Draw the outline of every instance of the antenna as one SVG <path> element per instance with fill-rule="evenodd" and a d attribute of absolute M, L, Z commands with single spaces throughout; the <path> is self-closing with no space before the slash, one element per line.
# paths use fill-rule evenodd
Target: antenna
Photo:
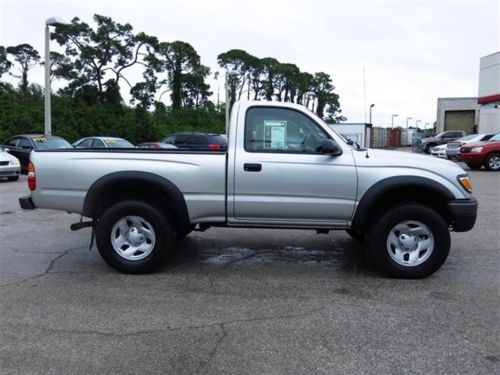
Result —
<path fill-rule="evenodd" d="M 363 68 L 363 82 L 364 100 L 364 121 L 366 124 L 367 120 L 367 116 L 366 103 L 366 83 L 365 72 L 365 68 Z"/>

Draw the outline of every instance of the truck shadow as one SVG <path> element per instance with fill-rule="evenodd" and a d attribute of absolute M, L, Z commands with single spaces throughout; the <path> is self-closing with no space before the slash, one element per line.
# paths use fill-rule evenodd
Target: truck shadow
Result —
<path fill-rule="evenodd" d="M 204 234 L 194 233 L 183 239 L 178 241 L 164 270 L 195 265 L 205 265 L 225 269 L 231 267 L 245 268 L 249 269 L 287 266 L 283 268 L 319 268 L 366 274 L 374 274 L 373 269 L 365 258 L 364 244 L 355 241 L 342 232 L 326 235 L 318 235 L 311 231 L 279 230 L 264 230 L 212 229 Z"/>

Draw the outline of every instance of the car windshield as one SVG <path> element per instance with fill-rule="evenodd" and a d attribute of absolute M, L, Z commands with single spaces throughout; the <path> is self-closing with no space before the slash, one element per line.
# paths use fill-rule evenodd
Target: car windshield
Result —
<path fill-rule="evenodd" d="M 490 137 L 490 141 L 500 141 L 500 133 L 495 134 L 491 139 Z"/>
<path fill-rule="evenodd" d="M 110 148 L 132 148 L 135 146 L 134 145 L 126 140 L 122 139 L 114 139 L 110 138 L 112 139 L 103 139 L 103 141 L 109 149 Z"/>
<path fill-rule="evenodd" d="M 472 140 L 476 138 L 480 139 L 484 135 L 471 134 L 473 135 L 468 135 L 458 139 L 457 141 L 463 141 Z"/>
<path fill-rule="evenodd" d="M 37 149 L 44 150 L 54 149 L 69 148 L 73 148 L 73 146 L 68 142 L 62 138 L 56 137 L 45 137 L 41 136 L 43 137 L 35 137 L 31 138 Z"/>

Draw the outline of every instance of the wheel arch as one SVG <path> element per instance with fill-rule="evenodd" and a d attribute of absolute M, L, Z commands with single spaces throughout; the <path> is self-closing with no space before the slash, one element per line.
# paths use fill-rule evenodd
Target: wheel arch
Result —
<path fill-rule="evenodd" d="M 88 190 L 83 205 L 83 215 L 97 220 L 107 208 L 116 203 L 126 200 L 137 200 L 150 203 L 164 212 L 168 212 L 171 216 L 172 223 L 177 231 L 182 231 L 190 226 L 189 217 L 186 203 L 183 195 L 176 185 L 166 178 L 151 173 L 139 171 L 123 171 L 112 173 L 104 176 L 95 181 Z"/>
<path fill-rule="evenodd" d="M 447 205 L 448 201 L 456 199 L 449 189 L 441 184 L 428 178 L 416 176 L 394 176 L 382 180 L 373 185 L 367 190 L 359 202 L 354 213 L 352 221 L 352 228 L 360 231 L 364 231 L 369 223 L 389 207 L 392 207 L 402 202 L 407 203 L 419 203 L 434 209 L 440 214 L 447 223 L 451 223 L 452 219 Z"/>

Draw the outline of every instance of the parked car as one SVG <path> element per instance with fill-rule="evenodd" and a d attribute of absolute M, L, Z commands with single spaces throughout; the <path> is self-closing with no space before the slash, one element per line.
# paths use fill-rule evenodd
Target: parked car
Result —
<path fill-rule="evenodd" d="M 111 137 L 95 136 L 97 137 L 89 137 L 83 138 L 73 143 L 74 148 L 134 148 L 135 146 L 131 143 L 123 138 Z"/>
<path fill-rule="evenodd" d="M 431 149 L 431 155 L 441 158 L 446 158 L 446 149 L 447 145 L 445 144 L 437 146 L 436 146 Z"/>
<path fill-rule="evenodd" d="M 476 143 L 470 143 L 460 148 L 460 152 L 457 154 L 457 158 L 461 161 L 465 162 L 471 169 L 479 169 L 484 165 L 486 169 L 493 171 L 500 171 L 500 133 L 496 133 L 490 140 Z"/>
<path fill-rule="evenodd" d="M 21 172 L 27 174 L 30 154 L 32 150 L 43 150 L 56 149 L 73 148 L 71 144 L 61 137 L 49 135 L 37 134 L 26 134 L 22 135 L 17 135 L 10 138 L 2 145 L 10 150 L 8 152 L 18 158 L 21 164 Z"/>
<path fill-rule="evenodd" d="M 157 149 L 177 149 L 176 145 L 158 142 L 144 142 L 146 143 L 142 143 L 136 146 L 138 148 Z"/>
<path fill-rule="evenodd" d="M 451 131 L 446 131 L 439 134 L 433 137 L 429 137 L 422 139 L 422 148 L 426 153 L 430 153 L 432 148 L 439 145 L 448 143 L 462 137 L 466 136 L 465 132 L 461 130 L 449 130 Z"/>
<path fill-rule="evenodd" d="M 176 146 L 178 148 L 193 150 L 217 150 L 223 151 L 227 150 L 228 145 L 227 138 L 223 135 L 211 133 L 191 132 L 183 132 L 181 133 L 176 133 L 165 137 L 160 140 L 161 143 L 171 144 Z"/>
<path fill-rule="evenodd" d="M 15 181 L 19 179 L 20 172 L 21 168 L 19 159 L 12 155 L 8 153 L 9 149 L 4 148 L 0 145 L 0 177 L 6 177 L 10 181 Z"/>
<path fill-rule="evenodd" d="M 446 157 L 449 159 L 456 158 L 459 151 L 461 147 L 469 143 L 475 143 L 490 140 L 495 134 L 472 134 L 458 139 L 454 141 L 448 143 L 446 149 Z"/>

